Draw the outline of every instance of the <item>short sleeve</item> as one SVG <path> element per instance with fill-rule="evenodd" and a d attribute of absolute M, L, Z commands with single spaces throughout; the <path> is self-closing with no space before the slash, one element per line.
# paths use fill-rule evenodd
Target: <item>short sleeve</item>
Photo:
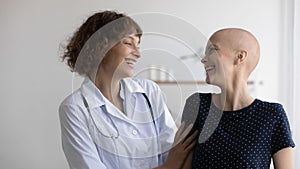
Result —
<path fill-rule="evenodd" d="M 197 117 L 199 111 L 199 107 L 200 101 L 199 93 L 194 93 L 186 99 L 186 101 L 183 112 L 182 117 L 182 122 L 185 122 L 186 127 L 187 126 L 193 123 L 195 123 L 195 121 Z"/>
<path fill-rule="evenodd" d="M 200 130 L 198 128 L 200 123 L 199 122 L 199 118 L 200 98 L 200 94 L 198 93 L 194 93 L 186 99 L 186 101 L 183 112 L 182 116 L 182 120 L 181 121 L 185 123 L 185 128 L 189 126 L 191 124 L 193 124 L 193 126 L 189 133 L 187 134 L 186 138 L 187 138 L 193 134 L 196 130 Z M 198 138 L 198 137 L 199 136 L 195 137 Z"/>
<path fill-rule="evenodd" d="M 272 134 L 272 143 L 271 147 L 272 155 L 273 155 L 280 150 L 284 148 L 291 147 L 295 147 L 295 144 L 292 138 L 289 122 L 285 111 L 282 105 L 278 104 L 275 111 L 276 111 L 275 123 L 274 128 Z"/>

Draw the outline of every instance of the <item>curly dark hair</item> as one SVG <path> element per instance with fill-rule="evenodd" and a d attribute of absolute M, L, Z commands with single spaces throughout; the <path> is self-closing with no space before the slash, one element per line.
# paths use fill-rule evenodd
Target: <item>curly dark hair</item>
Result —
<path fill-rule="evenodd" d="M 133 33 L 138 35 L 140 39 L 142 35 L 142 31 L 140 27 L 133 19 L 129 17 L 124 14 L 113 11 L 102 11 L 94 14 L 87 19 L 78 29 L 73 35 L 66 46 L 62 57 L 62 61 L 67 60 L 67 63 L 70 68 L 72 72 L 76 72 L 80 75 L 89 75 L 96 72 L 101 61 L 110 48 L 119 41 L 126 36 Z"/>

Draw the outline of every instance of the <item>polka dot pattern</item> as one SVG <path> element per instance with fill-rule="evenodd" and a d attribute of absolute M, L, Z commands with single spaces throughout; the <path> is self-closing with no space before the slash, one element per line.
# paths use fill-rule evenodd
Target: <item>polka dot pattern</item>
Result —
<path fill-rule="evenodd" d="M 187 124 L 194 123 L 193 131 L 197 130 L 202 131 L 199 137 L 200 144 L 199 141 L 195 148 L 192 164 L 192 169 L 198 169 L 202 168 L 209 169 L 238 168 L 257 168 L 262 169 L 270 167 L 271 158 L 273 154 L 283 148 L 295 146 L 291 136 L 290 128 L 286 114 L 281 104 L 265 102 L 257 99 L 250 105 L 240 110 L 234 111 L 222 111 L 212 104 L 211 103 L 211 94 L 201 94 L 197 93 L 192 95 L 187 99 L 183 114 L 182 121 L 185 121 Z"/>

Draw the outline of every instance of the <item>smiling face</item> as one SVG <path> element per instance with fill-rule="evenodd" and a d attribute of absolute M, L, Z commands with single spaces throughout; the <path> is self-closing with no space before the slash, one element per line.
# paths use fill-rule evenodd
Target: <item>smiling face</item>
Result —
<path fill-rule="evenodd" d="M 220 86 L 223 86 L 225 81 L 225 77 L 227 78 L 231 76 L 233 72 L 234 59 L 234 52 L 231 48 L 231 44 L 227 41 L 225 37 L 220 34 L 214 34 L 210 39 L 208 43 L 207 44 L 205 52 L 205 56 L 201 61 L 204 65 L 206 72 L 206 81 L 208 84 L 212 84 Z"/>
<path fill-rule="evenodd" d="M 211 36 L 208 43 L 206 47 L 205 56 L 201 61 L 204 65 L 206 72 L 207 77 L 206 78 L 206 83 L 217 85 L 221 87 L 226 87 L 225 85 L 237 83 L 238 81 L 242 82 L 246 82 L 249 76 L 256 66 L 259 60 L 260 53 L 259 44 L 256 38 L 249 32 L 245 30 L 236 28 L 230 28 L 226 29 L 223 29 L 216 32 Z"/>
<path fill-rule="evenodd" d="M 134 68 L 137 61 L 140 57 L 140 53 L 138 47 L 140 40 L 139 36 L 135 35 L 136 34 L 131 34 L 123 39 L 110 49 L 102 61 L 100 65 L 100 69 L 104 70 L 103 71 L 102 73 L 108 74 L 117 78 L 131 77 L 132 76 L 134 72 Z"/>

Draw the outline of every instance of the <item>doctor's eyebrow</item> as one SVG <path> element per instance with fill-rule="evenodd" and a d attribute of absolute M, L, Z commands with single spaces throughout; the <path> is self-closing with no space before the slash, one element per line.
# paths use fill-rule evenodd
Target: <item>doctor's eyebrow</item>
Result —
<path fill-rule="evenodd" d="M 140 38 L 138 36 L 134 35 L 130 35 L 124 38 L 129 38 L 133 41 L 135 42 L 135 41 L 139 42 L 136 44 L 140 44 Z M 133 36 L 134 36 L 134 37 L 133 38 Z M 135 37 L 137 38 L 134 38 Z"/>

